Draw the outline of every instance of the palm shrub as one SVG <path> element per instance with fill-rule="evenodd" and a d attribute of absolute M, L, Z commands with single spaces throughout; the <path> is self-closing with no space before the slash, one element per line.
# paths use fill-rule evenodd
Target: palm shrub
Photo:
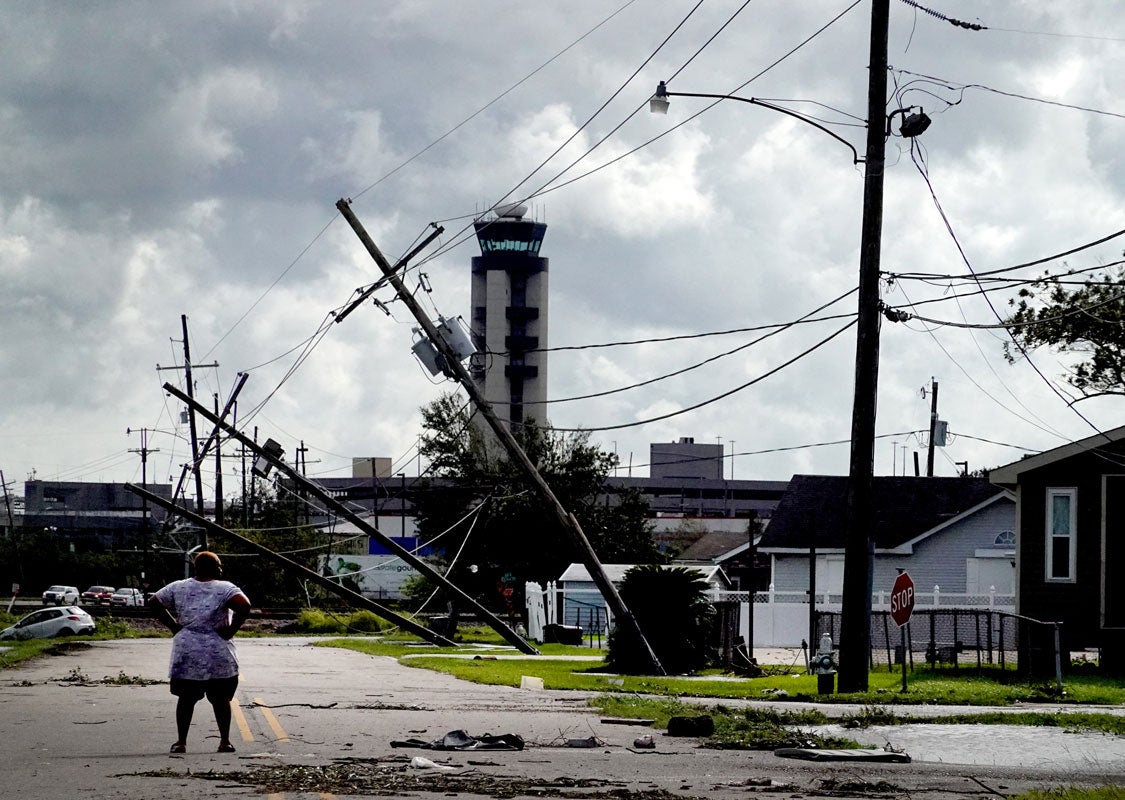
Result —
<path fill-rule="evenodd" d="M 709 639 L 714 611 L 705 594 L 708 584 L 698 572 L 682 567 L 664 567 L 657 565 L 637 565 L 626 572 L 619 588 L 621 598 L 632 613 L 651 648 L 668 674 L 687 674 L 706 667 L 710 661 Z M 617 627 L 610 633 L 607 666 L 617 672 L 627 674 L 651 673 L 651 661 L 632 631 Z"/>

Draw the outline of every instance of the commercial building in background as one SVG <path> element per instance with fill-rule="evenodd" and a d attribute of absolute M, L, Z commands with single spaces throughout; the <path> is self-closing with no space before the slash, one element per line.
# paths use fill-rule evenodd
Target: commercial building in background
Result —
<path fill-rule="evenodd" d="M 471 261 L 471 334 L 477 351 L 470 363 L 470 371 L 478 389 L 492 405 L 497 416 L 511 428 L 531 419 L 546 423 L 547 377 L 547 348 L 548 260 L 538 254 L 548 225 L 524 219 L 528 207 L 516 204 L 497 208 L 495 214 L 475 221 L 475 228 L 482 254 Z"/>
<path fill-rule="evenodd" d="M 126 489 L 124 483 L 70 482 L 31 480 L 24 483 L 24 512 L 16 524 L 25 530 L 38 529 L 53 531 L 72 549 L 93 550 L 140 543 L 142 532 L 159 527 L 165 517 L 163 509 L 148 506 L 138 495 Z M 145 488 L 159 496 L 170 499 L 172 494 L 172 484 L 149 484 Z"/>
<path fill-rule="evenodd" d="M 722 444 L 697 444 L 693 437 L 682 437 L 675 443 L 650 443 L 649 473 L 651 478 L 680 478 L 723 479 L 725 461 Z"/>

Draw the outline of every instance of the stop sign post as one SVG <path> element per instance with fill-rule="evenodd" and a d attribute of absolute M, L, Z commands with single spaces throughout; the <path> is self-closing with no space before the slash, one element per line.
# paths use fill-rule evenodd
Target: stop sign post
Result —
<path fill-rule="evenodd" d="M 913 581 L 904 569 L 895 579 L 891 593 L 890 611 L 892 619 L 900 628 L 902 656 L 902 691 L 907 691 L 907 675 L 906 626 L 910 619 L 915 605 L 915 590 Z"/>

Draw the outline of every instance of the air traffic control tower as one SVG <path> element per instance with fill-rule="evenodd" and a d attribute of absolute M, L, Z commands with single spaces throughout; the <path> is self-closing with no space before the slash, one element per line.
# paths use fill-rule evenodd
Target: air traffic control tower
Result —
<path fill-rule="evenodd" d="M 477 351 L 471 362 L 471 372 L 478 388 L 492 404 L 498 417 L 513 428 L 530 419 L 546 422 L 547 354 L 541 350 L 547 347 L 548 259 L 538 255 L 548 225 L 523 219 L 528 209 L 521 203 L 496 208 L 494 213 L 476 220 L 475 228 L 482 255 L 472 258 L 471 304 L 472 312 L 471 332 Z"/>

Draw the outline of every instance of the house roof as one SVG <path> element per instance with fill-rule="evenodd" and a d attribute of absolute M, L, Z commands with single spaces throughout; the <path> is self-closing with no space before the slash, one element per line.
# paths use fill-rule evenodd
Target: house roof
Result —
<path fill-rule="evenodd" d="M 674 562 L 667 566 L 680 567 L 699 572 L 704 579 L 709 583 L 716 586 L 729 587 L 730 581 L 720 566 L 714 565 L 705 566 Z M 559 578 L 558 582 L 592 582 L 592 578 L 583 563 L 571 563 Z M 631 564 L 602 564 L 603 570 L 611 583 L 619 583 L 623 578 L 625 573 L 635 565 Z"/>
<path fill-rule="evenodd" d="M 700 561 L 705 562 L 717 562 L 732 554 L 735 550 L 744 549 L 748 544 L 749 533 L 742 531 L 713 531 L 705 534 L 699 539 L 688 547 L 678 556 L 677 560 L 684 562 Z"/>
<path fill-rule="evenodd" d="M 890 549 L 915 541 L 934 529 L 1004 493 L 986 479 L 961 477 L 916 477 L 876 476 L 873 482 L 875 525 L 872 537 L 876 549 Z M 841 476 L 795 475 L 792 480 L 759 544 L 761 550 L 824 548 L 844 548 L 847 532 L 846 514 L 848 477 Z"/>
<path fill-rule="evenodd" d="M 1013 488 L 1019 481 L 1021 474 L 1074 456 L 1083 454 L 1125 440 L 1125 425 L 1037 454 L 1028 456 L 1007 465 L 990 470 L 988 474 L 988 480 L 995 485 Z"/>

